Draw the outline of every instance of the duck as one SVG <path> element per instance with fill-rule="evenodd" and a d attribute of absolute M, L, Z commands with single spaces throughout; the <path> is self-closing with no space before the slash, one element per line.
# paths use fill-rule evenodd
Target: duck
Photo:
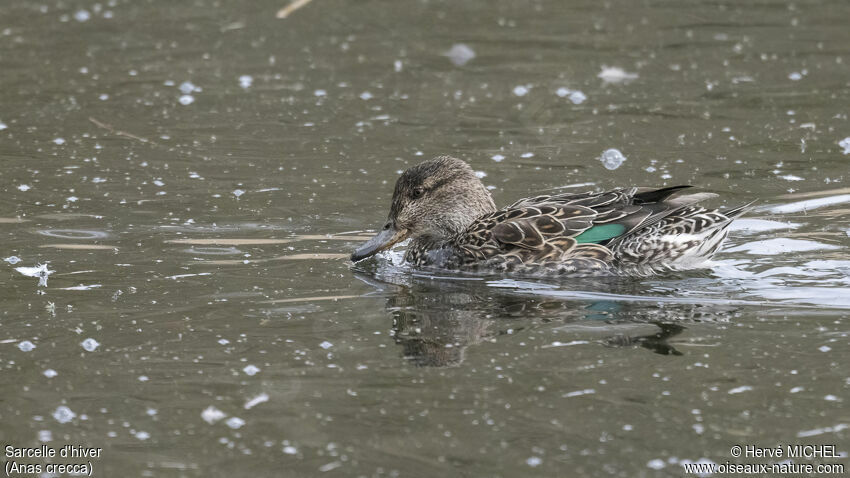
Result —
<path fill-rule="evenodd" d="M 641 276 L 703 267 L 721 247 L 733 220 L 745 213 L 753 203 L 724 210 L 704 208 L 697 204 L 718 195 L 710 192 L 691 192 L 690 185 L 657 188 L 645 187 L 624 187 L 598 192 L 544 194 L 523 198 L 501 209 L 497 208 L 489 191 L 466 162 L 450 156 L 439 156 L 415 165 L 404 171 L 396 182 L 387 219 L 377 234 L 357 248 L 350 257 L 353 262 L 364 260 L 409 239 L 403 260 L 415 267 L 475 273 L 580 277 L 620 275 Z"/>

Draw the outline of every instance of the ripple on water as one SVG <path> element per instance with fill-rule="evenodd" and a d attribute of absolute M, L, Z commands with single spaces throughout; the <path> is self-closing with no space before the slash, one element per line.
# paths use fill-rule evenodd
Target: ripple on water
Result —
<path fill-rule="evenodd" d="M 234 247 L 191 247 L 181 251 L 183 252 L 195 255 L 235 255 L 242 254 L 242 251 Z"/>
<path fill-rule="evenodd" d="M 36 231 L 40 234 L 46 236 L 55 238 L 79 240 L 85 240 L 104 239 L 110 236 L 108 233 L 102 231 L 90 230 L 64 229 L 44 229 Z"/>

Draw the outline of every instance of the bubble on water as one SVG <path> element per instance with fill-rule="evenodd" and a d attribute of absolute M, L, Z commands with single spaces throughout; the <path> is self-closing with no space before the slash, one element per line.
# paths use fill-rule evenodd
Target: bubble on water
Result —
<path fill-rule="evenodd" d="M 4 261 L 9 263 L 13 265 L 20 262 L 21 262 L 21 259 L 19 257 L 15 256 L 11 256 L 4 259 Z"/>
<path fill-rule="evenodd" d="M 56 137 L 58 138 L 53 139 L 53 143 L 57 145 L 62 145 L 65 143 L 65 139 L 60 137 Z"/>
<path fill-rule="evenodd" d="M 455 44 L 447 51 L 443 54 L 455 65 L 461 67 L 476 57 L 475 51 L 467 45 L 462 43 Z"/>
<path fill-rule="evenodd" d="M 55 410 L 52 415 L 58 422 L 63 424 L 69 422 L 74 419 L 77 415 L 71 409 L 66 406 L 62 405 Z"/>
<path fill-rule="evenodd" d="M 139 431 L 134 434 L 134 436 L 138 439 L 143 441 L 150 438 L 150 434 L 147 432 L 143 431 Z"/>
<path fill-rule="evenodd" d="M 614 170 L 620 167 L 627 159 L 618 149 L 611 149 L 605 150 L 599 158 L 605 168 L 609 170 Z"/>
<path fill-rule="evenodd" d="M 230 341 L 226 339 L 223 338 L 218 340 L 218 343 L 222 345 L 226 345 L 230 343 Z"/>
<path fill-rule="evenodd" d="M 332 343 L 327 341 L 323 341 L 323 342 L 319 344 L 321 348 L 326 349 L 326 350 L 332 347 L 333 347 L 333 345 Z"/>
<path fill-rule="evenodd" d="M 243 89 L 247 89 L 251 87 L 253 83 L 253 77 L 249 75 L 241 75 L 239 78 L 239 84 Z"/>
<path fill-rule="evenodd" d="M 832 350 L 831 347 L 824 345 L 820 347 L 819 348 L 818 350 L 822 352 L 828 352 Z"/>
<path fill-rule="evenodd" d="M 297 450 L 294 446 L 288 445 L 284 446 L 282 450 L 284 454 L 293 455 L 297 454 Z"/>
<path fill-rule="evenodd" d="M 226 421 L 226 425 L 232 429 L 238 429 L 245 425 L 245 421 L 243 419 L 236 417 L 231 417 Z"/>
<path fill-rule="evenodd" d="M 247 366 L 243 368 L 243 372 L 248 375 L 251 376 L 255 375 L 260 372 L 259 368 L 253 365 L 247 365 Z"/>
<path fill-rule="evenodd" d="M 359 95 L 362 100 L 368 100 L 372 98 L 373 98 L 373 96 L 370 92 L 366 91 L 365 91 Z"/>
<path fill-rule="evenodd" d="M 574 91 L 570 93 L 569 98 L 571 102 L 578 105 L 579 104 L 583 103 L 587 98 L 585 94 L 583 92 L 579 91 Z"/>
<path fill-rule="evenodd" d="M 788 78 L 793 81 L 798 81 L 802 79 L 803 75 L 799 72 L 793 72 L 788 75 Z"/>
<path fill-rule="evenodd" d="M 314 91 L 314 96 L 319 97 L 323 97 L 327 95 L 327 94 L 326 90 L 322 89 L 318 89 Z"/>
<path fill-rule="evenodd" d="M 146 414 L 149 416 L 154 416 L 158 414 L 158 410 L 153 408 L 148 407 L 147 409 L 146 407 Z"/>
<path fill-rule="evenodd" d="M 529 92 L 529 88 L 526 86 L 522 85 L 518 85 L 514 87 L 512 91 L 514 95 L 520 97 L 524 96 Z"/>
<path fill-rule="evenodd" d="M 86 351 L 91 352 L 95 351 L 99 346 L 101 344 L 92 338 L 88 338 L 79 344 L 86 350 Z"/>
<path fill-rule="evenodd" d="M 81 9 L 74 13 L 74 18 L 79 22 L 83 22 L 87 21 L 91 18 L 91 14 L 87 10 Z"/>
<path fill-rule="evenodd" d="M 486 172 L 482 171 L 475 171 L 474 173 L 477 178 L 482 179 L 487 176 Z"/>
<path fill-rule="evenodd" d="M 245 194 L 245 191 L 241 189 L 237 189 L 233 191 L 232 190 L 232 194 L 238 198 L 242 195 Z"/>
<path fill-rule="evenodd" d="M 662 460 L 657 458 L 647 462 L 647 467 L 648 467 L 655 470 L 660 470 L 666 467 L 666 463 Z"/>
<path fill-rule="evenodd" d="M 44 376 L 48 378 L 52 378 L 58 375 L 58 374 L 55 370 L 51 369 L 46 369 L 43 373 Z"/>
<path fill-rule="evenodd" d="M 40 430 L 38 433 L 38 440 L 43 443 L 53 441 L 53 436 L 51 431 L 49 430 Z"/>
<path fill-rule="evenodd" d="M 18 343 L 18 347 L 21 351 L 26 352 L 32 351 L 32 350 L 36 348 L 36 347 L 31 341 L 25 340 Z"/>
<path fill-rule="evenodd" d="M 845 149 L 842 152 L 843 155 L 850 155 L 850 136 L 849 136 L 838 142 L 838 145 Z"/>
<path fill-rule="evenodd" d="M 395 60 L 394 63 L 394 71 L 397 72 L 401 72 L 403 68 L 403 62 L 400 60 Z"/>
<path fill-rule="evenodd" d="M 180 84 L 178 88 L 183 95 L 188 95 L 194 92 L 200 92 L 201 89 L 189 81 L 185 81 Z"/>
<path fill-rule="evenodd" d="M 637 79 L 640 76 L 636 73 L 627 72 L 623 69 L 619 67 L 610 67 L 603 65 L 601 71 L 597 76 L 605 83 L 618 83 L 625 82 Z"/>
<path fill-rule="evenodd" d="M 210 424 L 214 424 L 227 416 L 224 412 L 213 406 L 209 406 L 201 412 L 201 416 L 203 420 Z"/>
<path fill-rule="evenodd" d="M 536 456 L 531 456 L 533 457 L 529 457 L 526 461 L 527 465 L 531 466 L 532 467 L 536 467 L 543 463 L 541 458 Z"/>
<path fill-rule="evenodd" d="M 161 180 L 158 179 L 153 181 L 153 184 L 160 187 L 164 186 L 166 184 Z"/>
<path fill-rule="evenodd" d="M 194 97 L 191 95 L 186 94 L 181 96 L 180 96 L 178 100 L 180 104 L 185 106 L 190 105 L 195 101 Z"/>
<path fill-rule="evenodd" d="M 500 162 L 504 160 L 505 158 L 505 156 L 501 154 L 496 154 L 491 157 L 491 158 L 493 161 Z"/>

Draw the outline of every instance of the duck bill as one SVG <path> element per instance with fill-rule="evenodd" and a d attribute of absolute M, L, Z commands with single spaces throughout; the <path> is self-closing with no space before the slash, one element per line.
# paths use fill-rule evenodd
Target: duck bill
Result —
<path fill-rule="evenodd" d="M 351 260 L 355 262 L 365 259 L 391 247 L 407 238 L 409 234 L 407 230 L 403 230 L 399 231 L 392 227 L 381 231 L 372 238 L 357 248 L 351 256 Z"/>

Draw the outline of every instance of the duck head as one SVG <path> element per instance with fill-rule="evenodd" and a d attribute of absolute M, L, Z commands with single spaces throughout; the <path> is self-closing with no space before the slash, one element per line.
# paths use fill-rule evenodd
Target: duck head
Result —
<path fill-rule="evenodd" d="M 433 244 L 444 243 L 462 232 L 478 217 L 496 210 L 495 205 L 489 193 L 468 164 L 458 159 L 447 156 L 441 156 L 421 163 L 406 170 L 397 180 L 388 217 L 378 234 L 355 250 L 351 257 L 354 262 L 365 259 L 408 238 Z"/>

